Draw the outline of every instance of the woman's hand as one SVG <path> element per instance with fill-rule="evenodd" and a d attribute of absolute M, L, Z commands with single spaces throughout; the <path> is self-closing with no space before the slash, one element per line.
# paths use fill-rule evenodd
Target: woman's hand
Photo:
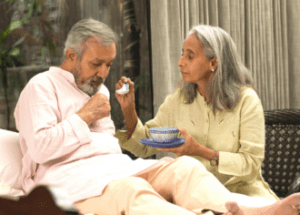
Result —
<path fill-rule="evenodd" d="M 172 152 L 176 154 L 178 156 L 188 155 L 191 156 L 196 156 L 201 154 L 201 151 L 203 146 L 195 141 L 193 137 L 184 129 L 177 126 L 177 128 L 182 135 L 183 135 L 185 139 L 185 143 L 180 146 L 171 148 L 158 148 L 158 150 L 165 152 Z"/>
<path fill-rule="evenodd" d="M 116 90 L 121 89 L 124 83 L 128 83 L 129 85 L 129 92 L 125 94 L 120 94 L 116 92 L 115 95 L 117 99 L 120 104 L 122 109 L 131 108 L 135 108 L 135 103 L 134 88 L 134 84 L 130 79 L 123 76 L 121 78 L 115 86 Z"/>
<path fill-rule="evenodd" d="M 134 84 L 130 79 L 123 76 L 118 82 L 115 86 L 117 91 L 119 89 L 123 86 L 124 83 L 128 82 L 129 86 L 129 92 L 125 94 L 118 94 L 116 91 L 115 95 L 117 99 L 120 104 L 125 120 L 127 130 L 130 134 L 128 138 L 130 138 L 132 133 L 134 132 L 138 119 L 137 114 L 135 108 L 135 103 L 134 88 Z"/>

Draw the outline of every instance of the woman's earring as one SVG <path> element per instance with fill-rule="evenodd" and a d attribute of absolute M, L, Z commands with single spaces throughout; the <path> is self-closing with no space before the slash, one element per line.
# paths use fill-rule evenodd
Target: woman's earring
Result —
<path fill-rule="evenodd" d="M 212 69 L 211 71 L 214 72 L 216 70 Z"/>

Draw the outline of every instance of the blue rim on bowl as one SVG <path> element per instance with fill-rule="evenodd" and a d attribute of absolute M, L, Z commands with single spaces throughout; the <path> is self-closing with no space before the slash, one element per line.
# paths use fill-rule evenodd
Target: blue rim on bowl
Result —
<path fill-rule="evenodd" d="M 154 128 L 150 128 L 150 133 L 164 134 L 169 133 L 174 133 L 178 132 L 178 129 L 174 127 L 152 127 Z"/>

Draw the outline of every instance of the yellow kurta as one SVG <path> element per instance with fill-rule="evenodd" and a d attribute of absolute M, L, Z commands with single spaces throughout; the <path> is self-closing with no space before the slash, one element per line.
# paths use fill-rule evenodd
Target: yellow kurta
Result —
<path fill-rule="evenodd" d="M 170 126 L 174 127 L 179 126 L 187 130 L 198 143 L 215 150 L 219 152 L 219 166 L 212 166 L 209 161 L 199 156 L 192 156 L 204 164 L 205 167 L 218 178 L 221 183 L 232 192 L 244 194 L 250 196 L 262 197 L 270 199 L 279 199 L 270 189 L 269 186 L 263 179 L 261 175 L 261 165 L 264 158 L 265 138 L 265 129 L 263 109 L 259 98 L 256 92 L 251 88 L 243 87 L 241 90 L 241 96 L 237 105 L 231 110 L 218 111 L 214 114 L 211 105 L 207 105 L 203 97 L 199 93 L 192 104 L 185 104 L 178 88 L 174 93 L 168 95 L 164 102 L 160 107 L 155 118 L 149 121 L 144 126 L 139 119 L 132 137 L 128 141 L 122 138 L 122 132 L 119 131 L 117 136 L 120 140 L 121 147 L 131 152 L 136 156 L 141 157 L 147 157 L 158 152 L 156 148 L 143 145 L 138 140 L 150 137 L 149 128 L 163 126 Z"/>

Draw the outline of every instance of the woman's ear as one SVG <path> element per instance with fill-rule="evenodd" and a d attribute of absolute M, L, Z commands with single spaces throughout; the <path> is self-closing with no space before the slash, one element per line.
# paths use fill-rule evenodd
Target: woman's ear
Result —
<path fill-rule="evenodd" d="M 219 58 L 216 57 L 212 58 L 210 62 L 211 62 L 211 70 L 215 70 L 214 71 L 218 68 L 219 65 L 218 64 L 218 59 Z"/>

